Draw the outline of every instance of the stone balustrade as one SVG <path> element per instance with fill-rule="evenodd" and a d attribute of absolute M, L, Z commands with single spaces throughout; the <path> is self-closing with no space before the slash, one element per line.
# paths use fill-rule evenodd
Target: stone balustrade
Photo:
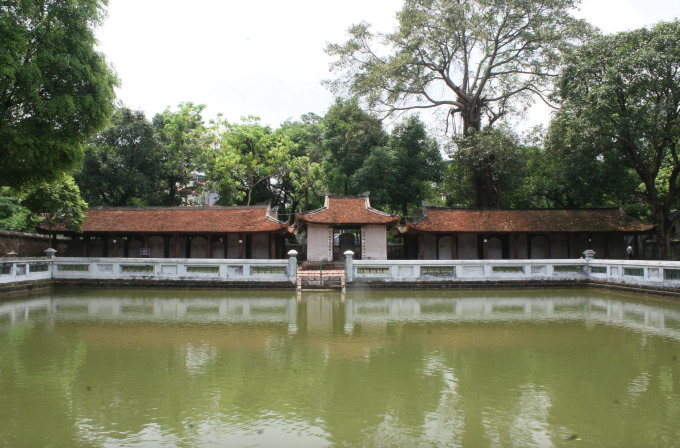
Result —
<path fill-rule="evenodd" d="M 345 268 L 345 280 L 347 287 L 443 287 L 477 283 L 490 286 L 513 283 L 518 284 L 582 283 L 609 285 L 656 290 L 680 295 L 680 262 L 635 260 L 599 260 L 588 257 L 584 259 L 502 260 L 354 260 L 351 253 L 346 253 Z M 0 264 L 0 286 L 45 282 L 116 282 L 202 285 L 209 284 L 228 286 L 257 286 L 294 287 L 297 283 L 297 252 L 291 251 L 288 259 L 261 260 L 117 258 L 54 258 L 51 253 L 45 258 L 1 259 Z"/>
<path fill-rule="evenodd" d="M 297 262 L 296 253 L 288 259 L 276 259 L 272 260 L 196 259 L 112 258 L 55 258 L 51 257 L 34 259 L 5 259 L 0 262 L 0 285 L 35 281 L 40 280 L 100 282 L 131 282 L 226 283 L 234 285 L 295 285 L 297 278 Z"/>
<path fill-rule="evenodd" d="M 346 279 L 348 286 L 389 286 L 402 287 L 407 285 L 422 286 L 443 286 L 454 283 L 463 283 L 482 282 L 491 286 L 495 283 L 544 283 L 587 282 L 654 289 L 680 293 L 680 262 L 666 261 L 623 260 L 566 259 L 516 260 L 354 260 L 349 255 L 346 259 Z"/>

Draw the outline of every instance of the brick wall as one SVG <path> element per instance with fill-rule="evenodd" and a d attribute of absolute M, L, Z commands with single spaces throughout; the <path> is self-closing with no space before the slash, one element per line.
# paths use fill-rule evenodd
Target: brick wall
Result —
<path fill-rule="evenodd" d="M 50 240 L 49 236 L 43 235 L 5 231 L 0 231 L 0 257 L 40 257 L 45 256 L 45 250 L 50 247 Z M 67 251 L 69 239 L 61 238 L 57 238 L 56 250 L 58 250 L 57 255 L 65 255 Z M 14 252 L 16 255 L 8 255 L 9 252 Z"/>

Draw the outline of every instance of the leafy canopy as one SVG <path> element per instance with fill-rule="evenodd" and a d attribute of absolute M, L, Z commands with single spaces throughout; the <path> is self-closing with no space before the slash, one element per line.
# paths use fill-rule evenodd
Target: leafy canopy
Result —
<path fill-rule="evenodd" d="M 0 114 L 0 184 L 16 187 L 55 179 L 81 165 L 83 152 L 82 143 L 106 123 L 113 110 L 114 93 L 113 88 L 117 83 L 116 77 L 102 55 L 95 50 L 94 27 L 99 24 L 104 14 L 105 0 L 32 0 L 5 0 L 0 5 Z"/>
<path fill-rule="evenodd" d="M 141 111 L 134 111 L 124 107 L 116 110 L 108 127 L 98 134 L 86 148 L 83 167 L 74 175 L 85 199 L 93 206 L 162 205 L 166 195 L 162 183 L 164 171 L 163 154 L 153 126 Z"/>
<path fill-rule="evenodd" d="M 554 145 L 559 146 L 561 141 L 584 148 L 591 148 L 590 157 L 612 163 L 617 163 L 638 177 L 631 192 L 648 207 L 656 222 L 659 242 L 666 241 L 660 248 L 660 257 L 664 257 L 668 249 L 669 214 L 678 204 L 680 197 L 680 160 L 678 154 L 680 147 L 680 20 L 661 22 L 655 26 L 598 38 L 574 52 L 558 83 L 559 95 L 563 102 L 562 110 L 553 124 L 553 132 L 563 134 L 562 138 L 553 140 Z"/>

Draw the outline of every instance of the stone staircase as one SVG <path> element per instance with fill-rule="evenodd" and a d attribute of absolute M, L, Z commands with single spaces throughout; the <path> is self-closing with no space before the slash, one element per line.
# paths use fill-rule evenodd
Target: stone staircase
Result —
<path fill-rule="evenodd" d="M 340 262 L 303 262 L 298 266 L 297 275 L 297 288 L 304 290 L 341 289 L 345 288 L 345 272 L 344 263 Z"/>

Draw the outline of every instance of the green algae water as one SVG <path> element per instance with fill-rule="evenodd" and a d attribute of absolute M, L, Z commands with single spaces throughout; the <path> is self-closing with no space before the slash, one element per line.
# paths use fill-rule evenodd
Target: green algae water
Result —
<path fill-rule="evenodd" d="M 320 293 L 165 290 L 69 290 L 0 300 L 0 447 L 627 447 L 680 447 L 680 303 L 588 289 L 569 290 L 465 291 L 353 291 L 346 293 Z"/>

